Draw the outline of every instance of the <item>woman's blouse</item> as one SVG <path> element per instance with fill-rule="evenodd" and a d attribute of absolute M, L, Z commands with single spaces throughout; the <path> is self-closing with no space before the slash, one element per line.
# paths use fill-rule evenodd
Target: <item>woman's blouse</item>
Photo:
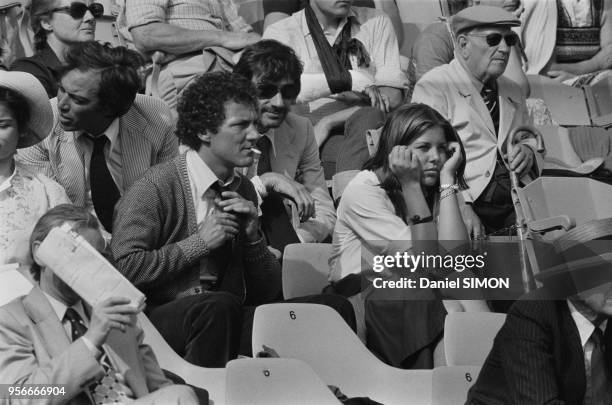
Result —
<path fill-rule="evenodd" d="M 331 271 L 330 276 L 330 281 L 336 281 L 351 273 L 360 273 L 363 267 L 371 267 L 374 255 L 385 255 L 390 253 L 406 251 L 412 247 L 411 234 L 410 228 L 396 213 L 392 203 L 385 191 L 380 186 L 380 181 L 373 171 L 360 171 L 346 187 L 339 204 L 333 238 L 333 252 L 330 262 Z M 363 257 L 364 263 L 360 262 Z"/>
<path fill-rule="evenodd" d="M 14 173 L 0 185 L 0 264 L 14 263 L 29 264 L 31 260 L 29 252 L 29 238 L 34 226 L 40 217 L 51 208 L 57 205 L 70 202 L 63 188 L 59 184 L 43 175 L 30 172 L 16 161 Z"/>

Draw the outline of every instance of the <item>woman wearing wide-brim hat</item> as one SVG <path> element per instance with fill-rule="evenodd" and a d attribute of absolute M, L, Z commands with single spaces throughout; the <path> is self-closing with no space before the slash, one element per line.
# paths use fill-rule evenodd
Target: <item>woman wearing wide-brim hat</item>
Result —
<path fill-rule="evenodd" d="M 0 265 L 10 263 L 31 264 L 28 239 L 34 224 L 47 210 L 59 204 L 70 202 L 64 190 L 59 184 L 40 173 L 34 173 L 22 166 L 15 158 L 16 150 L 34 145 L 46 137 L 51 131 L 53 124 L 53 114 L 45 90 L 35 77 L 27 73 L 0 71 Z"/>

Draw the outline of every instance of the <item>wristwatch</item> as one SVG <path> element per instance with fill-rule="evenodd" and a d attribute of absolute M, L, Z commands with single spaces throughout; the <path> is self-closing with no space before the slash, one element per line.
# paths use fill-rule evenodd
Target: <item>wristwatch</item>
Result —
<path fill-rule="evenodd" d="M 413 225 L 421 224 L 422 223 L 433 222 L 433 216 L 431 215 L 423 218 L 418 215 L 416 215 L 412 217 L 411 216 L 410 220 Z"/>

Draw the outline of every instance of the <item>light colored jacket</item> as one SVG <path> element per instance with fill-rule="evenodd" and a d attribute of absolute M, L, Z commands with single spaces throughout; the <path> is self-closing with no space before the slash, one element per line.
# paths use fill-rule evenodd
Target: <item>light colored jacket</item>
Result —
<path fill-rule="evenodd" d="M 465 176 L 469 189 L 462 193 L 466 202 L 472 202 L 478 198 L 491 180 L 495 169 L 498 149 L 505 158 L 507 137 L 518 126 L 531 124 L 526 105 L 526 101 L 518 85 L 503 76 L 497 79 L 500 111 L 499 131 L 496 136 L 493 121 L 480 93 L 470 76 L 456 59 L 447 64 L 434 68 L 424 75 L 416 84 L 412 98 L 412 103 L 424 103 L 435 109 L 450 122 L 459 135 L 465 149 L 467 160 Z M 530 138 L 520 142 L 526 144 L 536 151 L 536 141 Z M 540 159 L 539 153 L 535 153 L 536 159 Z"/>
<path fill-rule="evenodd" d="M 29 294 L 18 298 L 0 308 L 0 379 L 2 383 L 15 385 L 30 384 L 43 384 L 62 385 L 65 389 L 65 395 L 52 396 L 44 400 L 36 399 L 24 400 L 19 404 L 92 404 L 91 397 L 86 388 L 102 376 L 105 371 L 81 338 L 71 342 L 60 320 L 40 288 L 34 287 Z M 107 340 L 104 349 L 114 369 L 124 377 L 126 383 L 136 397 L 141 397 L 171 383 L 163 374 L 150 347 L 143 343 L 143 334 L 141 328 L 130 329 L 125 333 L 112 333 Z M 4 404 L 5 399 L 0 398 L 0 403 Z"/>
<path fill-rule="evenodd" d="M 270 158 L 272 171 L 285 175 L 300 182 L 308 190 L 315 202 L 315 212 L 316 216 L 301 224 L 296 231 L 304 242 L 321 242 L 332 233 L 336 219 L 335 209 L 327 188 L 312 125 L 309 120 L 290 112 L 280 127 L 274 129 L 274 152 Z"/>
<path fill-rule="evenodd" d="M 146 96 L 138 95 L 129 111 L 119 118 L 119 137 L 121 144 L 123 188 L 125 190 L 146 171 L 152 166 L 170 160 L 178 154 L 178 138 L 174 135 L 175 122 L 169 109 L 162 101 Z M 53 132 L 44 140 L 38 144 L 18 151 L 18 160 L 36 172 L 43 173 L 63 186 L 72 202 L 78 206 L 85 207 L 87 198 L 86 193 L 88 181 L 82 153 L 71 132 L 65 133 L 58 120 L 57 98 L 51 100 L 55 118 Z"/>

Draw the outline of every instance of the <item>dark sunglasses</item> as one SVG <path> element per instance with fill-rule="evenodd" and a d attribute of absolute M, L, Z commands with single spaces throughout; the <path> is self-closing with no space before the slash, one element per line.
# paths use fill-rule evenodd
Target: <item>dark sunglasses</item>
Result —
<path fill-rule="evenodd" d="M 51 9 L 49 12 L 60 12 L 69 14 L 72 18 L 77 19 L 82 19 L 88 10 L 90 11 L 94 18 L 98 18 L 102 16 L 104 12 L 104 8 L 102 4 L 98 3 L 93 3 L 88 6 L 84 3 L 80 2 L 72 2 L 69 6 Z"/>
<path fill-rule="evenodd" d="M 502 37 L 510 48 L 511 47 L 517 44 L 519 40 L 517 33 L 506 34 L 505 36 L 499 33 L 484 34 L 470 33 L 468 35 L 472 36 L 483 37 L 485 38 L 487 43 L 490 47 L 497 46 L 501 43 Z"/>
<path fill-rule="evenodd" d="M 287 99 L 294 99 L 298 97 L 299 91 L 297 85 L 286 85 L 279 88 L 278 86 L 271 84 L 261 84 L 256 86 L 257 97 L 263 99 L 268 99 L 273 98 L 276 94 L 281 93 L 282 98 Z"/>

